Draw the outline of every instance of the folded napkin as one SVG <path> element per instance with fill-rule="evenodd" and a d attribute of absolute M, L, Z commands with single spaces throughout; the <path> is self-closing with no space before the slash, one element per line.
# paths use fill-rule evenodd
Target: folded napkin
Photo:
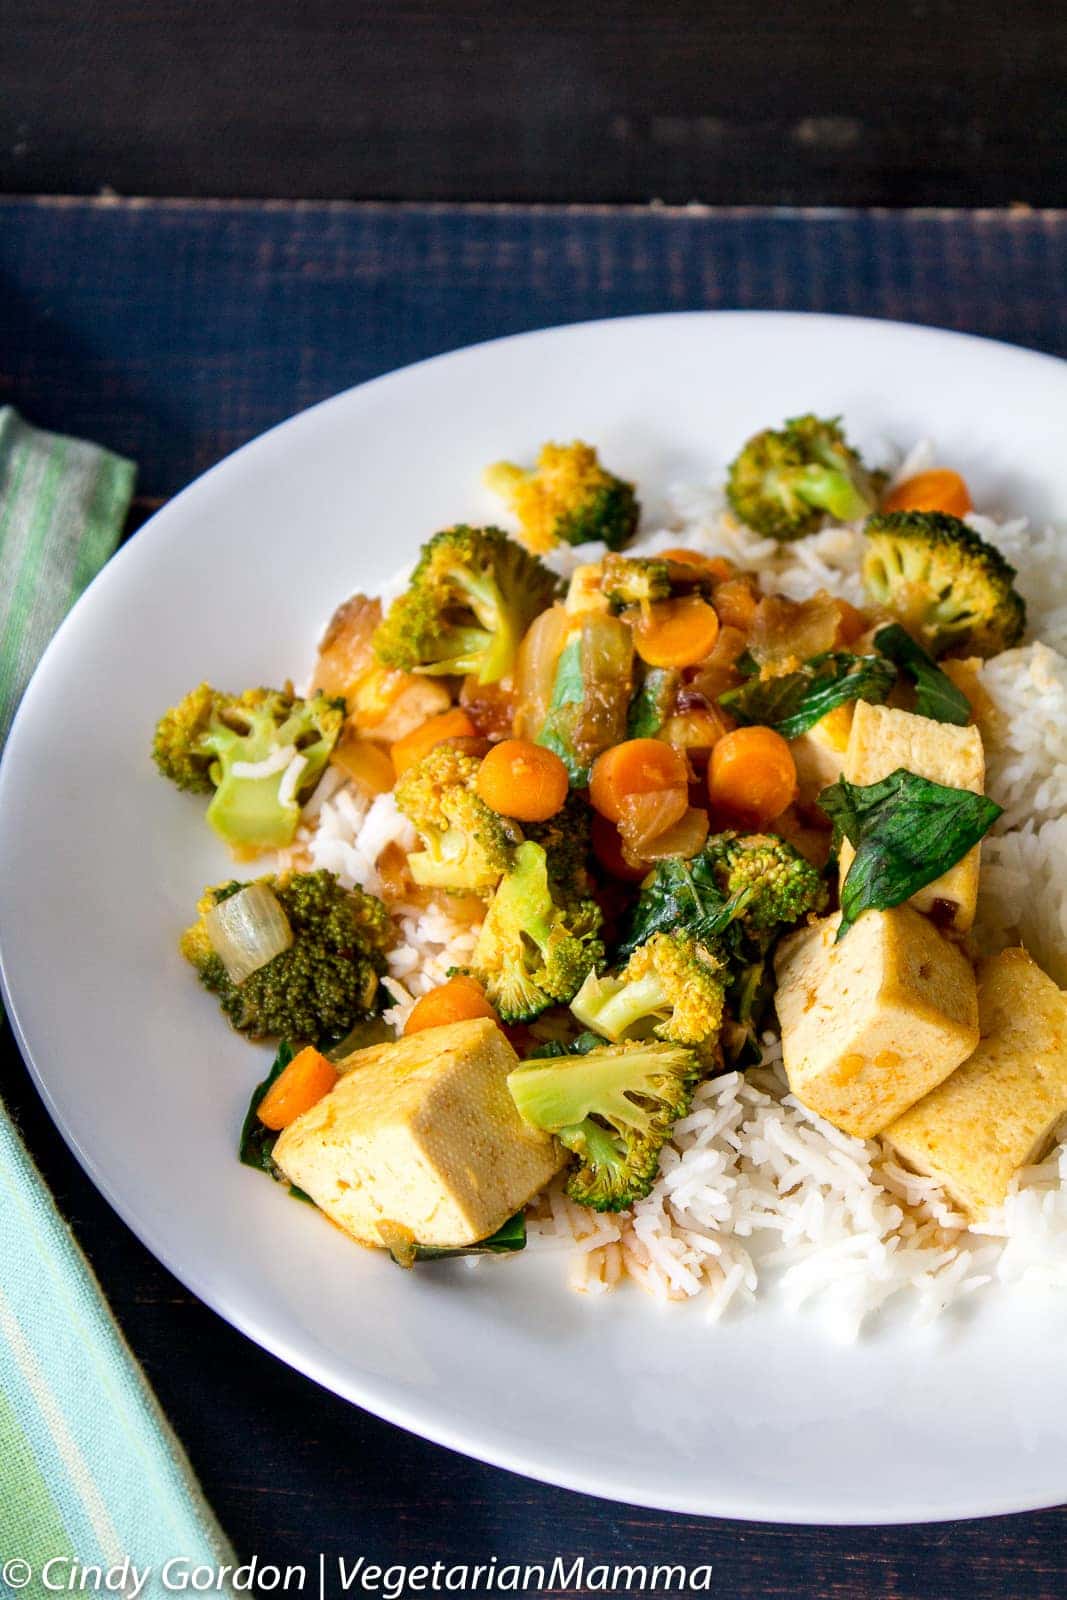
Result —
<path fill-rule="evenodd" d="M 26 1597 L 82 1587 L 68 1577 L 78 1566 L 100 1566 L 120 1575 L 125 1593 L 153 1597 L 171 1593 L 182 1563 L 216 1568 L 234 1559 L 181 1450 L 107 1305 L 91 1269 L 67 1228 L 8 1115 L 0 1103 L 0 1595 Z M 133 464 L 90 444 L 32 429 L 10 408 L 0 409 L 0 745 L 37 659 L 66 612 L 115 548 L 129 506 L 135 473 Z M 178 1560 L 167 1590 L 164 1563 Z M 50 1559 L 56 1563 L 43 1578 L 42 1567 Z"/>

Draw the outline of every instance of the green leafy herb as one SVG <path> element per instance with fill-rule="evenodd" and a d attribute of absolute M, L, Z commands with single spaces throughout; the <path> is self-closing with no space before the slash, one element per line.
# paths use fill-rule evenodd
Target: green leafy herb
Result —
<path fill-rule="evenodd" d="M 529 1060 L 542 1059 L 554 1059 L 569 1056 L 586 1054 L 604 1044 L 604 1039 L 599 1035 L 586 1029 L 571 1041 L 550 1040 L 534 1048 L 525 1059 Z"/>
<path fill-rule="evenodd" d="M 648 669 L 642 682 L 635 692 L 629 706 L 627 733 L 628 738 L 648 738 L 656 735 L 672 712 L 680 676 L 674 669 L 653 667 Z"/>
<path fill-rule="evenodd" d="M 894 665 L 879 656 L 859 656 L 845 652 L 828 652 L 812 658 L 795 671 L 770 678 L 752 678 L 718 698 L 740 723 L 770 726 L 785 739 L 799 737 L 836 706 L 860 699 L 875 703 L 884 702 L 897 678 Z"/>
<path fill-rule="evenodd" d="M 657 932 L 681 928 L 706 943 L 732 923 L 735 909 L 718 887 L 710 860 L 702 853 L 691 860 L 670 858 L 658 863 L 633 912 L 625 938 L 618 951 L 618 960 L 624 960 Z"/>
<path fill-rule="evenodd" d="M 967 725 L 971 719 L 971 708 L 967 698 L 919 644 L 897 622 L 881 628 L 874 636 L 874 644 L 881 654 L 913 679 L 916 689 L 915 712 L 928 718 L 961 726 Z"/>
<path fill-rule="evenodd" d="M 494 1234 L 484 1240 L 466 1246 L 444 1247 L 422 1245 L 415 1242 L 393 1242 L 387 1247 L 395 1264 L 409 1269 L 418 1262 L 434 1261 L 472 1255 L 513 1253 L 522 1250 L 526 1243 L 526 1226 L 524 1213 L 520 1211 L 507 1220 Z"/>
<path fill-rule="evenodd" d="M 835 847 L 846 837 L 856 852 L 840 892 L 842 918 L 836 938 L 840 942 L 863 911 L 898 906 L 961 860 L 1001 814 L 1001 807 L 983 795 L 942 785 L 901 768 L 879 782 L 865 786 L 853 785 L 843 778 L 820 793 L 818 803 L 834 823 Z"/>
<path fill-rule="evenodd" d="M 552 695 L 545 721 L 535 741 L 556 753 L 565 764 L 572 787 L 582 787 L 588 780 L 588 769 L 577 754 L 572 739 L 574 716 L 573 707 L 582 707 L 585 689 L 582 667 L 582 642 L 580 634 L 575 634 L 562 651 L 557 663 Z"/>
<path fill-rule="evenodd" d="M 291 1197 L 312 1203 L 310 1196 L 296 1186 L 289 1184 L 273 1161 L 272 1152 L 278 1136 L 277 1132 L 266 1127 L 258 1118 L 257 1111 L 268 1090 L 292 1060 L 295 1052 L 288 1043 L 282 1041 L 279 1045 L 275 1059 L 267 1076 L 253 1091 L 241 1130 L 238 1148 L 239 1159 L 242 1163 L 261 1171 L 278 1181 L 286 1183 Z"/>

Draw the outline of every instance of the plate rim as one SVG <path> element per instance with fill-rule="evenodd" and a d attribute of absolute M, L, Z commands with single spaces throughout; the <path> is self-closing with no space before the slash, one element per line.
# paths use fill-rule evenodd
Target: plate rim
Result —
<path fill-rule="evenodd" d="M 846 1527 L 919 1525 L 1043 1510 L 1063 1503 L 1067 1484 L 1037 1499 L 1031 1494 L 959 1498 L 921 1516 L 860 1504 L 831 1517 L 801 1496 L 783 1498 L 772 1514 L 716 1490 L 714 1494 L 657 1493 L 617 1480 L 605 1487 L 590 1468 L 561 1466 L 556 1458 L 544 1459 L 541 1445 L 529 1446 L 519 1465 L 504 1441 L 496 1446 L 481 1425 L 472 1436 L 460 1424 L 420 1419 L 418 1408 L 388 1397 L 389 1380 L 360 1379 L 276 1333 L 241 1306 L 227 1305 L 224 1292 L 203 1283 L 195 1265 L 176 1267 L 169 1247 L 157 1241 L 155 1225 L 138 1219 L 132 1205 L 126 1205 L 61 1114 L 31 1048 L 9 980 L 4 928 L 0 925 L 0 992 L 23 1062 L 51 1120 L 86 1176 L 139 1242 L 187 1289 L 222 1319 L 267 1352 L 338 1397 L 428 1441 L 496 1468 L 598 1499 L 680 1515 L 721 1518 L 766 1525 Z M 922 322 L 815 311 L 693 308 L 601 317 L 529 329 L 455 346 L 373 376 L 290 414 L 236 448 L 196 476 L 164 504 L 115 552 L 71 608 L 40 658 L 16 710 L 0 762 L 0 832 L 11 757 L 24 722 L 30 722 L 37 684 L 77 616 L 131 552 L 168 535 L 172 514 L 187 495 L 239 459 L 249 457 L 279 434 L 360 393 L 467 353 L 612 325 L 692 320 L 720 323 L 826 323 L 858 329 L 894 329 L 981 347 L 1043 365 L 1067 377 L 1067 358 L 1004 340 Z"/>

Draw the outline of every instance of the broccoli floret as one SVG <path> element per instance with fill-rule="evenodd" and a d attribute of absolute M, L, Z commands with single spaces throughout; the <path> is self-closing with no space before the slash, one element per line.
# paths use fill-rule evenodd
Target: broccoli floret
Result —
<path fill-rule="evenodd" d="M 727 831 L 709 838 L 702 854 L 730 908 L 730 923 L 739 923 L 756 947 L 766 944 L 766 936 L 787 925 L 794 924 L 807 914 L 824 910 L 827 898 L 827 887 L 819 871 L 782 837 L 771 834 L 739 834 Z"/>
<path fill-rule="evenodd" d="M 379 977 L 385 970 L 385 952 L 391 941 L 388 915 L 382 902 L 358 889 L 345 890 L 331 872 L 322 870 L 261 879 L 273 889 L 290 923 L 294 943 L 239 983 L 231 981 L 209 938 L 203 918 L 210 909 L 245 885 L 233 882 L 206 890 L 198 905 L 199 919 L 181 938 L 180 951 L 195 968 L 203 986 L 218 996 L 220 1007 L 235 1029 L 253 1038 L 283 1037 L 294 1043 L 332 1044 L 345 1037 L 358 1020 L 373 1012 L 379 998 Z"/>
<path fill-rule="evenodd" d="M 601 921 L 600 908 L 590 899 L 555 901 L 549 885 L 546 855 L 541 846 L 528 840 L 515 849 L 513 865 L 493 896 L 471 959 L 471 971 L 484 988 L 487 997 L 505 1022 L 530 1021 L 555 1002 L 570 1001 L 587 975 L 603 959 L 604 947 L 597 936 Z"/>
<path fill-rule="evenodd" d="M 536 469 L 528 471 L 505 461 L 486 469 L 485 482 L 506 501 L 520 522 L 522 538 L 533 551 L 545 552 L 559 543 L 578 545 L 595 540 L 603 541 L 611 551 L 620 549 L 633 537 L 639 518 L 639 505 L 632 485 L 602 468 L 596 449 L 578 440 L 570 445 L 546 443 L 539 453 Z"/>
<path fill-rule="evenodd" d="M 292 842 L 299 822 L 301 807 L 317 785 L 343 727 L 345 701 L 319 694 L 303 701 L 290 690 L 251 689 L 238 696 L 219 693 L 204 682 L 162 717 L 156 728 L 152 755 L 161 774 L 184 790 L 214 794 L 206 813 L 208 822 L 227 843 L 242 850 L 283 848 Z M 243 766 L 266 769 L 258 776 L 234 770 Z"/>
<path fill-rule="evenodd" d="M 578 1203 L 599 1211 L 617 1211 L 630 1207 L 650 1192 L 658 1172 L 661 1148 L 670 1137 L 676 1121 L 688 1112 L 701 1065 L 692 1051 L 676 1045 L 652 1042 L 607 1046 L 552 1061 L 544 1066 L 525 1065 L 508 1076 L 508 1086 L 520 1114 L 530 1123 L 555 1134 L 579 1159 L 567 1182 L 566 1193 Z"/>
<path fill-rule="evenodd" d="M 523 837 L 517 825 L 491 809 L 478 795 L 475 785 L 480 763 L 477 759 L 443 743 L 404 773 L 394 791 L 397 806 L 418 830 L 423 848 L 408 855 L 407 866 L 414 881 L 422 886 L 457 891 L 479 892 L 493 889 L 511 865 L 514 849 Z"/>
<path fill-rule="evenodd" d="M 867 515 L 876 508 L 883 475 L 868 472 L 856 451 L 849 446 L 836 418 L 824 420 L 810 414 L 787 420 L 780 430 L 767 429 L 750 438 L 728 469 L 727 496 L 736 515 L 750 527 L 764 535 L 783 540 L 798 539 L 818 529 L 825 514 L 839 521 L 851 521 Z"/>
<path fill-rule="evenodd" d="M 549 885 L 554 895 L 565 900 L 588 898 L 592 889 L 588 868 L 591 845 L 591 811 L 586 795 L 579 790 L 571 789 L 563 806 L 553 817 L 543 822 L 528 822 L 523 824 L 523 831 L 526 838 L 540 845 L 546 852 Z"/>
<path fill-rule="evenodd" d="M 481 685 L 495 683 L 511 674 L 522 637 L 535 617 L 555 600 L 559 580 L 539 560 L 498 529 L 458 525 L 440 532 L 425 545 L 406 592 L 395 600 L 373 636 L 377 658 L 387 666 L 430 675 L 474 676 Z"/>
<path fill-rule="evenodd" d="M 613 1041 L 655 1038 L 700 1049 L 703 1059 L 710 1060 L 714 1052 L 722 1022 L 727 974 L 725 963 L 717 953 L 684 931 L 659 932 L 635 950 L 621 974 L 599 978 L 591 973 L 570 1005 L 579 1023 Z"/>
<path fill-rule="evenodd" d="M 602 564 L 601 587 L 612 606 L 619 609 L 633 605 L 645 606 L 670 598 L 672 591 L 670 564 L 664 559 L 629 557 L 610 553 Z"/>
<path fill-rule="evenodd" d="M 871 598 L 895 616 L 936 654 L 951 648 L 987 658 L 1019 643 L 1026 625 L 1026 604 L 1013 586 L 1015 570 L 1002 555 L 959 518 L 939 512 L 905 511 L 872 515 L 865 527 L 868 544 L 862 570 L 863 582 Z"/>

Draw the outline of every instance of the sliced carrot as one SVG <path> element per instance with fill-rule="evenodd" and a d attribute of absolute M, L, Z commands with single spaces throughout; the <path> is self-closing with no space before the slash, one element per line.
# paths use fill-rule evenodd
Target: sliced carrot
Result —
<path fill-rule="evenodd" d="M 295 1055 L 267 1091 L 257 1109 L 257 1117 L 269 1130 L 280 1131 L 316 1104 L 335 1086 L 338 1076 L 335 1066 L 313 1047 L 308 1046 Z"/>
<path fill-rule="evenodd" d="M 627 859 L 624 853 L 622 837 L 617 826 L 599 813 L 593 812 L 591 824 L 591 837 L 593 852 L 598 863 L 610 877 L 626 882 L 637 883 L 646 876 L 649 869 L 645 864 L 637 865 Z"/>
<path fill-rule="evenodd" d="M 762 726 L 749 726 L 736 729 L 724 736 L 713 748 L 708 769 L 708 791 L 712 806 L 720 816 L 747 826 L 763 826 L 778 817 L 794 799 L 797 785 L 796 766 L 787 742 L 775 730 Z"/>
<path fill-rule="evenodd" d="M 389 792 L 395 785 L 396 773 L 389 753 L 383 746 L 353 735 L 347 730 L 331 755 L 331 762 L 361 787 L 373 795 Z"/>
<path fill-rule="evenodd" d="M 447 739 L 475 737 L 476 730 L 470 717 L 461 708 L 455 707 L 429 719 L 399 740 L 392 744 L 390 751 L 394 767 L 398 776 L 422 759 L 437 745 Z"/>
<path fill-rule="evenodd" d="M 670 789 L 685 789 L 688 781 L 688 771 L 685 760 L 670 746 L 657 739 L 634 739 L 620 743 L 603 752 L 594 763 L 590 775 L 589 795 L 593 808 L 610 821 L 616 823 L 622 818 L 622 803 L 627 795 L 647 794 Z"/>
<path fill-rule="evenodd" d="M 883 511 L 938 511 L 962 518 L 974 508 L 967 484 L 960 474 L 950 469 L 936 468 L 920 473 L 898 485 L 888 493 L 882 503 Z"/>
<path fill-rule="evenodd" d="M 458 974 L 420 998 L 409 1014 L 404 1027 L 405 1036 L 427 1029 L 478 1018 L 487 1018 L 499 1023 L 499 1017 L 475 979 L 463 974 Z"/>
<path fill-rule="evenodd" d="M 483 801 L 500 815 L 523 821 L 535 822 L 548 820 L 560 810 L 568 795 L 569 781 L 567 770 L 559 756 L 547 748 L 523 739 L 505 739 L 490 749 L 480 765 L 476 780 L 476 790 Z"/>
<path fill-rule="evenodd" d="M 693 665 L 705 659 L 714 648 L 719 632 L 719 618 L 712 606 L 695 594 L 654 603 L 641 610 L 633 626 L 634 646 L 637 653 L 647 664 L 658 667 L 677 668 Z"/>
<path fill-rule="evenodd" d="M 755 580 L 751 575 L 741 574 L 727 580 L 716 588 L 714 599 L 716 611 L 723 626 L 738 629 L 747 634 L 755 619 L 759 598 Z"/>

